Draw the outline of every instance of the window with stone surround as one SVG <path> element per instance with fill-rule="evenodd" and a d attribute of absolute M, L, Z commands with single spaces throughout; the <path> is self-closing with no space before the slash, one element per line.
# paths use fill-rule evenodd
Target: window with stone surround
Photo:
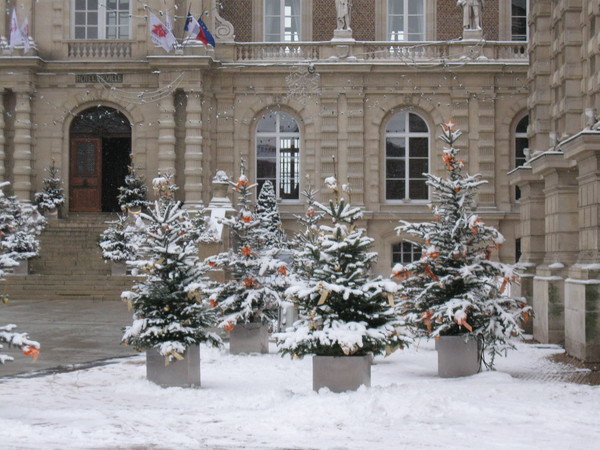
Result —
<path fill-rule="evenodd" d="M 73 32 L 73 38 L 86 40 L 105 39 L 109 39 L 113 40 L 130 38 L 131 6 L 131 0 L 74 0 L 74 6 L 72 14 Z"/>
<path fill-rule="evenodd" d="M 527 18 L 528 4 L 528 0 L 511 0 L 511 37 L 512 41 L 526 41 L 528 36 Z"/>
<path fill-rule="evenodd" d="M 387 125 L 385 131 L 385 200 L 427 200 L 429 196 L 424 173 L 429 172 L 429 129 L 425 121 L 415 113 L 399 112 L 392 116 Z"/>
<path fill-rule="evenodd" d="M 295 42 L 300 41 L 301 19 L 301 0 L 264 0 L 265 9 L 264 20 L 264 35 L 266 42 Z"/>
<path fill-rule="evenodd" d="M 387 0 L 388 31 L 387 32 L 388 40 L 393 41 L 423 41 L 425 38 L 425 0 Z"/>
<path fill-rule="evenodd" d="M 392 245 L 392 267 L 396 264 L 407 264 L 420 259 L 422 251 L 421 247 L 408 241 L 402 241 Z"/>
<path fill-rule="evenodd" d="M 515 136 L 514 143 L 514 149 L 515 147 L 514 156 L 515 154 L 514 163 L 514 168 L 519 167 L 526 163 L 525 149 L 527 149 L 529 145 L 527 130 L 529 123 L 529 116 L 524 116 L 517 124 L 514 135 Z M 515 195 L 515 199 L 518 200 L 520 199 L 521 195 L 520 189 L 516 186 Z"/>
<path fill-rule="evenodd" d="M 277 198 L 284 200 L 299 200 L 300 154 L 300 133 L 297 121 L 291 115 L 281 112 L 269 112 L 259 120 L 256 131 L 256 178 L 258 185 L 257 193 L 260 191 L 265 181 L 270 180 L 275 188 Z"/>

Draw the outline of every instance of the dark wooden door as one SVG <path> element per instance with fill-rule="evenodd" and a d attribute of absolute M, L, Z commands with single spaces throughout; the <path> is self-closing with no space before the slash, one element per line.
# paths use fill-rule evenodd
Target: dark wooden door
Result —
<path fill-rule="evenodd" d="M 102 139 L 90 137 L 92 138 L 73 138 L 71 142 L 70 169 L 70 210 L 76 212 L 97 212 L 102 211 Z"/>

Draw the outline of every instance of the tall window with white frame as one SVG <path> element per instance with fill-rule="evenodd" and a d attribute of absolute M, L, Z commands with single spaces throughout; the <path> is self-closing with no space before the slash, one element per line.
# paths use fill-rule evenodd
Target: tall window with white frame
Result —
<path fill-rule="evenodd" d="M 256 133 L 256 179 L 259 186 L 258 193 L 265 181 L 270 180 L 275 188 L 277 198 L 284 200 L 299 200 L 300 158 L 300 132 L 296 120 L 288 114 L 276 111 L 264 115 L 258 122 Z"/>
<path fill-rule="evenodd" d="M 423 41 L 425 38 L 425 0 L 387 0 L 388 24 L 388 30 L 387 35 L 389 41 Z"/>
<path fill-rule="evenodd" d="M 301 0 L 265 0 L 264 31 L 266 42 L 296 42 L 300 40 L 301 17 Z"/>
<path fill-rule="evenodd" d="M 527 41 L 528 37 L 527 28 L 527 22 L 528 0 L 511 0 L 511 41 Z"/>
<path fill-rule="evenodd" d="M 131 4 L 131 0 L 75 0 L 73 12 L 73 37 L 76 39 L 85 39 L 89 40 L 100 39 L 107 39 L 114 40 L 130 38 Z"/>
<path fill-rule="evenodd" d="M 425 121 L 417 114 L 405 112 L 398 112 L 392 116 L 385 129 L 385 177 L 386 181 L 385 192 L 385 200 L 427 200 L 429 196 L 425 173 L 429 172 L 429 129 Z"/>
<path fill-rule="evenodd" d="M 515 150 L 514 167 L 519 167 L 525 164 L 526 160 L 525 153 L 525 149 L 527 149 L 529 145 L 527 130 L 529 123 L 529 116 L 525 116 L 519 120 L 515 129 L 515 135 L 514 146 Z M 519 200 L 521 196 L 521 193 L 518 185 L 515 190 L 515 199 Z"/>
<path fill-rule="evenodd" d="M 421 247 L 411 242 L 407 241 L 402 241 L 392 245 L 392 267 L 396 264 L 407 264 L 420 259 L 422 251 Z"/>

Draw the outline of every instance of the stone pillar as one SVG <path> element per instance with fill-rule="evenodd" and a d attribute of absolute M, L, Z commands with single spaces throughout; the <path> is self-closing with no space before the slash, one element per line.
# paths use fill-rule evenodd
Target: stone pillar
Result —
<path fill-rule="evenodd" d="M 175 144 L 176 140 L 175 135 L 175 120 L 174 116 L 175 112 L 174 99 L 173 95 L 168 95 L 161 100 L 159 106 L 160 110 L 158 148 L 158 170 L 162 173 L 166 173 L 175 174 L 175 165 L 176 159 Z"/>
<path fill-rule="evenodd" d="M 579 191 L 579 215 L 578 219 L 579 231 L 579 251 L 577 263 L 571 266 L 568 278 L 565 283 L 565 350 L 576 358 L 590 362 L 600 361 L 600 210 L 600 135 L 593 132 L 583 132 L 566 142 L 563 148 L 566 157 L 577 162 Z"/>
<path fill-rule="evenodd" d="M 202 146 L 202 120 L 201 115 L 202 111 L 201 96 L 199 92 L 191 91 L 187 93 L 186 127 L 185 144 L 185 168 L 184 173 L 185 179 L 184 186 L 186 207 L 193 207 L 202 204 L 202 159 L 203 155 Z"/>
<path fill-rule="evenodd" d="M 13 171 L 14 177 L 13 189 L 16 197 L 25 202 L 30 202 L 32 193 L 32 151 L 31 146 L 32 142 L 31 103 L 30 92 L 16 92 L 15 116 L 14 153 L 14 167 Z"/>
<path fill-rule="evenodd" d="M 575 262 L 577 255 L 578 228 L 577 223 L 577 200 L 578 190 L 575 170 L 569 167 L 569 162 L 565 160 L 561 152 L 548 152 L 531 162 L 533 173 L 544 178 L 545 212 L 545 255 L 543 263 L 537 267 L 534 285 L 533 309 L 535 314 L 533 328 L 534 338 L 540 342 L 562 344 L 564 340 L 564 305 L 565 301 L 564 284 L 568 274 L 568 267 Z"/>
<path fill-rule="evenodd" d="M 543 261 L 545 250 L 545 226 L 544 222 L 545 214 L 544 182 L 538 175 L 534 175 L 530 166 L 526 165 L 517 168 L 508 175 L 511 186 L 518 186 L 522 194 L 519 206 L 520 212 L 520 231 L 518 235 L 521 240 L 521 256 L 518 262 L 523 268 L 520 280 L 520 295 L 526 298 L 529 305 L 533 305 L 533 284 L 537 266 Z M 527 332 L 533 333 L 532 320 L 525 327 Z"/>
<path fill-rule="evenodd" d="M 6 181 L 5 174 L 5 142 L 6 142 L 4 133 L 5 133 L 4 108 L 4 95 L 2 90 L 0 90 L 0 181 Z"/>

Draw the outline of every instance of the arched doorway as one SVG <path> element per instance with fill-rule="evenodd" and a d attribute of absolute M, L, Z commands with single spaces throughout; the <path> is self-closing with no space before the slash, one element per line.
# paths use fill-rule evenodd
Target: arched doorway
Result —
<path fill-rule="evenodd" d="M 70 130 L 70 166 L 69 189 L 69 210 L 75 212 L 113 212 L 119 210 L 117 199 L 118 188 L 123 185 L 131 155 L 131 128 L 129 120 L 119 111 L 109 107 L 99 106 L 82 111 L 72 122 Z"/>

